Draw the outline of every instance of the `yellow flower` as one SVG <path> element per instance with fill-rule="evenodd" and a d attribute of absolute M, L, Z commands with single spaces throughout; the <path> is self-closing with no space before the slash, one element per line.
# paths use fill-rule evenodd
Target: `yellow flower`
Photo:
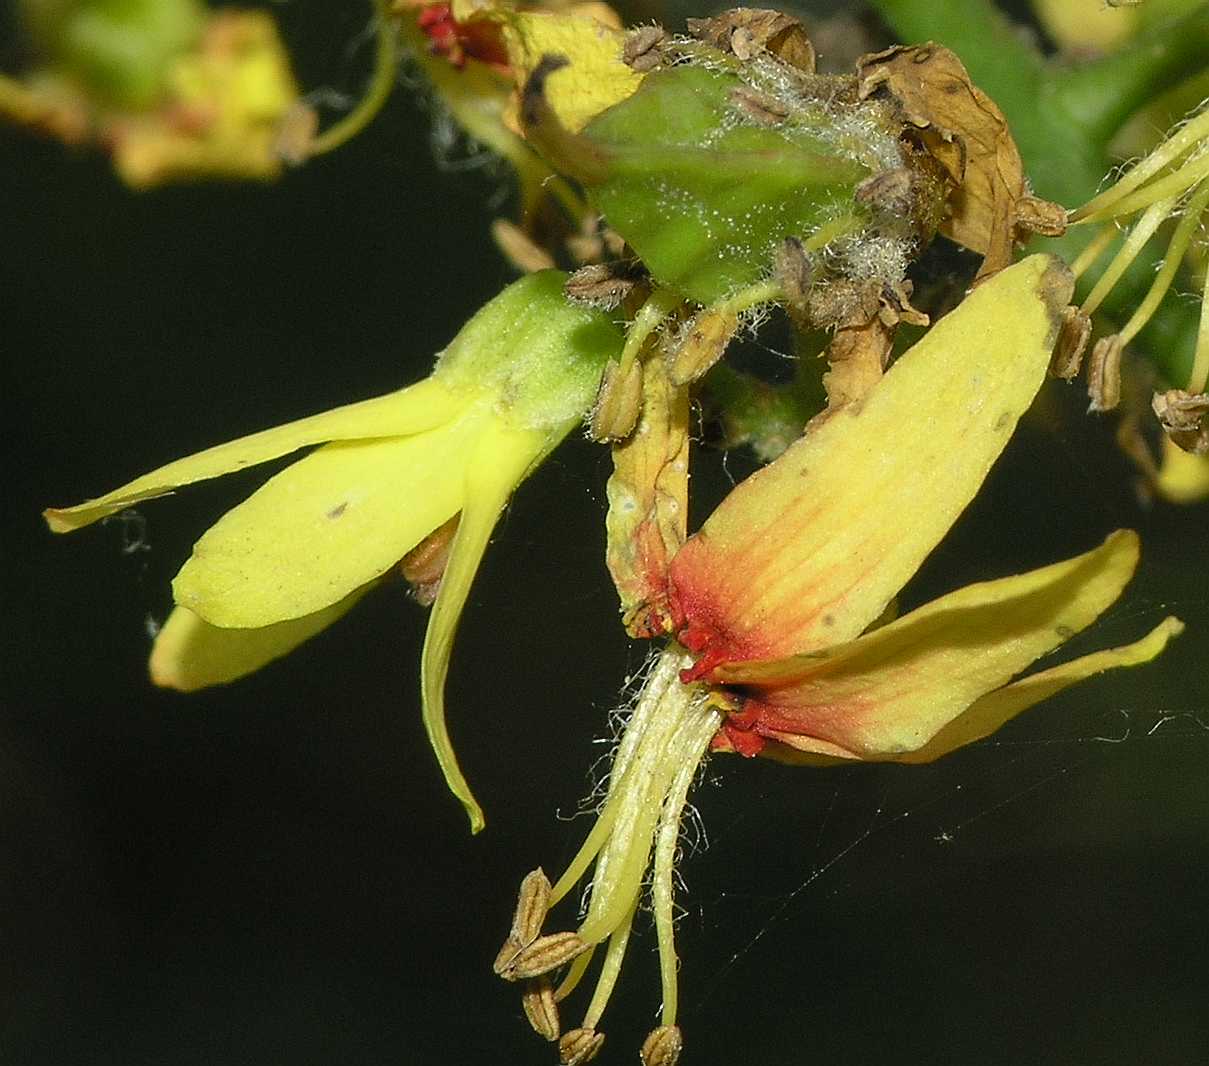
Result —
<path fill-rule="evenodd" d="M 44 513 L 52 531 L 67 532 L 183 486 L 270 460 L 308 446 L 323 445 L 278 474 L 206 532 L 172 584 L 177 607 L 157 639 L 150 662 L 156 683 L 186 690 L 233 680 L 286 653 L 337 619 L 435 529 L 461 515 L 430 619 L 422 659 L 423 720 L 450 788 L 464 804 L 475 832 L 483 826 L 483 816 L 457 764 L 445 725 L 443 689 L 458 619 L 498 515 L 515 488 L 579 421 L 592 401 L 602 368 L 621 349 L 620 331 L 600 313 L 570 306 L 561 293 L 565 275 L 549 270 L 517 281 L 477 313 L 438 358 L 433 374 L 416 385 L 236 440 L 164 466 L 92 501 Z"/>
<path fill-rule="evenodd" d="M 1151 660 L 1183 626 L 1170 617 L 1135 644 L 1095 653 L 1013 682 L 1020 671 L 1088 625 L 1119 596 L 1137 564 L 1138 542 L 1132 531 L 1118 531 L 1092 552 L 1022 575 L 969 586 L 879 627 L 888 605 L 974 496 L 1044 379 L 1056 333 L 1073 286 L 1069 271 L 1053 257 L 1034 256 L 983 283 L 902 357 L 862 401 L 825 412 L 782 456 L 741 483 L 673 557 L 668 572 L 670 609 L 677 638 L 653 667 L 619 745 L 597 824 L 542 906 L 565 897 L 594 864 L 590 901 L 578 930 L 505 946 L 496 969 L 509 980 L 540 979 L 549 962 L 572 964 L 554 998 L 561 1001 L 580 981 L 595 946 L 607 943 L 599 980 L 580 1027 L 564 1035 L 569 1047 L 603 1039 L 596 1029 L 618 974 L 648 866 L 662 977 L 662 1024 L 644 1044 L 644 1062 L 662 1045 L 679 1047 L 672 897 L 678 824 L 697 765 L 709 748 L 776 755 L 794 761 L 929 760 L 985 735 L 1025 708 L 1096 672 Z"/>

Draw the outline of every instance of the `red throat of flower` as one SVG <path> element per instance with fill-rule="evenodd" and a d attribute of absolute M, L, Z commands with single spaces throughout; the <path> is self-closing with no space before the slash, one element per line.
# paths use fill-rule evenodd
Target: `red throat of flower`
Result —
<path fill-rule="evenodd" d="M 458 69 L 462 68 L 468 59 L 474 59 L 501 70 L 508 69 L 508 58 L 496 25 L 487 21 L 467 23 L 455 20 L 450 5 L 445 2 L 424 6 L 417 15 L 417 24 L 429 41 L 429 49 L 432 54 L 442 56 Z"/>

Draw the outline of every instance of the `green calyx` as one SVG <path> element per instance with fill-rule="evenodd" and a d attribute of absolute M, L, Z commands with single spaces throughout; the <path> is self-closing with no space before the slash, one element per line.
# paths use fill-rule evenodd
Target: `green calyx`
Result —
<path fill-rule="evenodd" d="M 547 269 L 517 280 L 478 311 L 441 354 L 433 376 L 454 391 L 479 391 L 489 394 L 499 413 L 516 427 L 556 430 L 560 436 L 587 411 L 594 399 L 605 365 L 619 356 L 624 338 L 618 326 L 604 312 L 572 304 L 564 295 L 565 273 Z"/>
<path fill-rule="evenodd" d="M 23 0 L 23 18 L 30 33 L 51 60 L 103 102 L 118 107 L 135 109 L 152 106 L 163 92 L 173 61 L 194 42 L 202 26 L 205 12 L 198 0 Z"/>
<path fill-rule="evenodd" d="M 858 100 L 854 77 L 807 75 L 766 54 L 745 63 L 700 44 L 691 47 L 691 60 L 651 72 L 632 96 L 599 114 L 579 135 L 550 130 L 551 114 L 530 102 L 528 135 L 555 165 L 583 183 L 594 206 L 637 253 L 656 281 L 706 305 L 770 275 L 778 247 L 791 237 L 814 258 L 819 278 L 829 274 L 861 278 L 861 265 L 849 271 L 840 260 L 855 245 L 869 238 L 899 240 L 905 254 L 931 235 L 918 220 L 925 215 L 913 202 L 884 205 L 860 196 L 880 175 L 902 173 L 909 190 L 914 157 L 900 143 L 901 123 L 880 102 Z"/>

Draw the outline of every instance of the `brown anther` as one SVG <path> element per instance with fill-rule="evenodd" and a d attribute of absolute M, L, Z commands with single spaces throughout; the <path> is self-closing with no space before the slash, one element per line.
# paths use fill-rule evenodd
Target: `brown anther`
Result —
<path fill-rule="evenodd" d="M 540 867 L 530 872 L 522 881 L 509 933 L 493 964 L 493 971 L 502 976 L 515 960 L 522 950 L 530 946 L 537 938 L 549 908 L 551 884 Z"/>
<path fill-rule="evenodd" d="M 559 1014 L 552 983 L 548 977 L 543 976 L 529 982 L 522 997 L 522 1006 L 527 1019 L 534 1030 L 544 1039 L 551 1042 L 557 1040 L 560 1034 L 560 1025 Z"/>
<path fill-rule="evenodd" d="M 610 362 L 606 367 L 590 418 L 589 434 L 592 439 L 599 441 L 622 441 L 631 434 L 641 412 L 643 371 L 640 361 L 635 358 L 624 372 L 617 362 Z"/>
<path fill-rule="evenodd" d="M 1206 423 L 1206 418 L 1209 414 L 1209 394 L 1191 394 L 1184 390 L 1173 389 L 1162 393 L 1155 393 L 1152 402 L 1152 408 L 1157 416 L 1164 431 L 1176 445 L 1185 451 L 1200 455 L 1209 454 L 1209 427 Z"/>
<path fill-rule="evenodd" d="M 788 237 L 781 241 L 774 252 L 773 261 L 773 275 L 783 292 L 787 303 L 791 309 L 804 310 L 810 295 L 814 272 L 812 264 L 800 240 L 795 237 Z"/>
<path fill-rule="evenodd" d="M 603 1045 L 605 1036 L 590 1028 L 577 1028 L 564 1033 L 559 1040 L 559 1061 L 562 1066 L 579 1066 L 592 1060 Z"/>
<path fill-rule="evenodd" d="M 1050 375 L 1070 381 L 1078 374 L 1086 347 L 1089 340 L 1092 326 L 1090 317 L 1075 306 L 1067 306 L 1062 313 L 1062 318 L 1049 370 Z"/>
<path fill-rule="evenodd" d="M 540 937 L 514 954 L 510 961 L 501 967 L 497 958 L 497 974 L 508 981 L 528 980 L 548 973 L 569 962 L 591 946 L 575 933 L 567 931 Z"/>
<path fill-rule="evenodd" d="M 278 157 L 291 166 L 298 166 L 306 162 L 311 153 L 311 148 L 319 128 L 319 116 L 314 108 L 302 102 L 296 102 L 286 112 L 280 121 L 274 137 L 273 150 Z"/>
<path fill-rule="evenodd" d="M 911 170 L 905 167 L 898 167 L 883 171 L 864 180 L 857 187 L 854 193 L 854 198 L 858 203 L 874 208 L 878 208 L 899 214 L 908 214 L 912 206 L 913 178 Z"/>
<path fill-rule="evenodd" d="M 622 61 L 638 73 L 646 73 L 658 67 L 662 61 L 662 52 L 660 46 L 666 38 L 666 32 L 661 26 L 652 25 L 638 27 L 630 32 L 626 37 L 622 52 Z"/>
<path fill-rule="evenodd" d="M 641 279 L 641 273 L 622 264 L 593 264 L 581 268 L 570 275 L 564 287 L 565 295 L 574 302 L 604 310 L 614 310 L 629 296 Z"/>
<path fill-rule="evenodd" d="M 1120 370 L 1123 347 L 1118 334 L 1101 337 L 1094 345 L 1088 363 L 1088 393 L 1090 401 L 1089 410 L 1096 412 L 1112 410 L 1119 404 L 1121 395 L 1121 381 Z"/>
<path fill-rule="evenodd" d="M 1016 204 L 1016 225 L 1029 233 L 1052 237 L 1059 237 L 1065 234 L 1068 223 L 1068 212 L 1059 204 L 1026 194 Z"/>
<path fill-rule="evenodd" d="M 768 94 L 759 92 L 744 86 L 733 89 L 730 94 L 730 99 L 743 113 L 745 117 L 761 126 L 768 127 L 780 124 L 788 117 L 789 109 L 783 102 Z"/>
<path fill-rule="evenodd" d="M 684 386 L 699 379 L 720 360 L 738 328 L 738 316 L 734 311 L 705 308 L 686 324 L 680 343 L 668 356 L 668 375 L 673 386 Z"/>
<path fill-rule="evenodd" d="M 411 587 L 411 594 L 420 605 L 429 606 L 435 602 L 448 561 L 461 514 L 452 517 L 422 540 L 419 544 L 404 556 L 399 565 L 400 572 Z"/>
<path fill-rule="evenodd" d="M 640 1056 L 643 1066 L 676 1066 L 683 1047 L 682 1033 L 677 1025 L 656 1027 L 647 1037 L 641 1047 Z"/>
<path fill-rule="evenodd" d="M 695 37 L 724 51 L 729 51 L 745 63 L 762 52 L 770 53 L 789 65 L 811 75 L 815 70 L 815 52 L 802 24 L 798 20 L 774 10 L 739 7 L 710 18 L 691 18 L 686 21 L 687 30 Z"/>

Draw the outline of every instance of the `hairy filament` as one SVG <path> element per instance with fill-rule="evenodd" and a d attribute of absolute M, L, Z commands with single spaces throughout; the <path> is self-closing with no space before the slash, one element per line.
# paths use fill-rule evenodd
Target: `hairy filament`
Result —
<path fill-rule="evenodd" d="M 610 936 L 604 960 L 594 993 L 584 1017 L 582 1028 L 595 1029 L 600 1021 L 619 976 L 638 902 L 636 897 L 623 921 Z"/>
<path fill-rule="evenodd" d="M 1158 228 L 1171 212 L 1175 202 L 1173 197 L 1150 206 L 1130 232 L 1126 240 L 1081 307 L 1084 314 L 1090 315 L 1095 311 Z"/>
<path fill-rule="evenodd" d="M 1133 213 L 1157 202 L 1172 200 L 1179 197 L 1209 174 L 1209 153 L 1205 153 L 1195 160 L 1188 162 L 1172 173 L 1140 189 L 1092 215 L 1086 215 L 1079 221 L 1105 221 Z"/>
<path fill-rule="evenodd" d="M 1070 217 L 1072 222 L 1080 222 L 1091 218 L 1117 203 L 1127 195 L 1137 189 L 1148 179 L 1189 151 L 1198 141 L 1209 136 L 1209 110 L 1193 119 L 1162 143 L 1144 159 L 1134 166 L 1114 185 L 1072 213 Z"/>

